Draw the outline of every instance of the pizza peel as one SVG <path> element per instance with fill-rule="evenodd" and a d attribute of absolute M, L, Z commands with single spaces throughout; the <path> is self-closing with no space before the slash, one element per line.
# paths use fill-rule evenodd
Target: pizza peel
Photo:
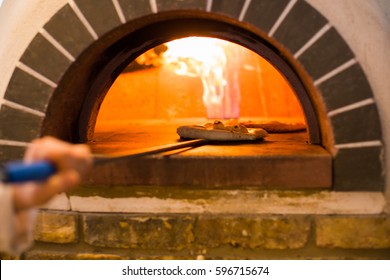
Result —
<path fill-rule="evenodd" d="M 15 161 L 4 164 L 0 169 L 0 181 L 7 183 L 18 183 L 30 181 L 44 181 L 52 175 L 56 173 L 57 169 L 53 163 L 46 161 L 40 161 L 27 164 L 22 161 Z M 196 139 L 194 140 L 183 141 L 175 143 L 135 150 L 128 154 L 116 156 L 101 155 L 97 154 L 93 155 L 93 165 L 99 165 L 115 161 L 126 160 L 124 159 L 142 157 L 174 150 L 191 147 L 196 147 L 207 143 L 210 141 L 203 139 Z"/>
<path fill-rule="evenodd" d="M 193 139 L 191 140 L 181 141 L 176 143 L 134 150 L 128 154 L 116 156 L 98 155 L 93 155 L 93 165 L 99 165 L 115 161 L 125 160 L 125 159 L 141 157 L 190 147 L 194 148 L 203 145 L 215 142 L 228 141 L 244 141 L 259 140 L 266 136 L 266 132 L 262 130 L 249 130 L 248 133 L 240 133 L 231 131 L 213 130 L 207 130 L 202 128 L 202 126 L 182 126 L 177 129 L 177 133 L 184 139 Z M 57 168 L 53 163 L 46 161 L 40 161 L 27 164 L 22 161 L 17 161 L 4 164 L 0 169 L 0 181 L 7 183 L 18 183 L 30 181 L 43 181 L 45 180 L 57 172 Z"/>

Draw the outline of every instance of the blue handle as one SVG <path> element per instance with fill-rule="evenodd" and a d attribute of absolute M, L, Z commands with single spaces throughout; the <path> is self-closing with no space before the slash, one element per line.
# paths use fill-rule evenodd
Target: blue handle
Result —
<path fill-rule="evenodd" d="M 42 161 L 36 162 L 29 164 L 19 161 L 17 162 L 12 162 L 7 164 L 3 167 L 1 176 L 3 181 L 10 183 L 18 183 L 30 181 L 43 181 L 47 179 L 51 176 L 56 173 L 56 167 L 51 163 L 47 161 Z"/>

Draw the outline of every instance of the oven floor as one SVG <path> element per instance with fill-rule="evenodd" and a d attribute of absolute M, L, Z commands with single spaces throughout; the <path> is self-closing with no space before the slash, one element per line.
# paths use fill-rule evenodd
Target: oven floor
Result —
<path fill-rule="evenodd" d="M 285 188 L 293 189 L 308 188 L 331 188 L 332 162 L 330 154 L 320 146 L 307 144 L 307 132 L 294 133 L 271 134 L 262 141 L 248 142 L 221 143 L 174 151 L 142 158 L 127 159 L 97 166 L 89 181 L 94 184 L 115 185 L 161 185 L 217 187 L 229 188 L 234 187 Z M 127 122 L 119 122 L 99 123 L 95 130 L 94 138 L 90 145 L 94 153 L 109 155 L 124 155 L 138 149 L 175 143 L 180 139 L 175 130 L 179 125 L 202 124 L 207 120 L 197 119 L 183 119 L 173 121 L 151 120 L 143 120 Z"/>
<path fill-rule="evenodd" d="M 176 132 L 176 128 L 181 125 L 202 124 L 212 121 L 198 118 L 191 119 L 187 118 L 185 119 L 175 119 L 174 121 L 156 120 L 149 120 L 115 121 L 100 123 L 96 127 L 93 141 L 90 144 L 93 151 L 98 154 L 119 155 L 130 153 L 134 150 L 179 142 L 179 137 Z M 271 134 L 262 141 L 257 141 L 253 143 L 249 142 L 242 143 L 238 142 L 228 144 L 226 143 L 225 147 L 232 147 L 232 149 L 222 151 L 228 155 L 232 153 L 236 155 L 237 153 L 252 154 L 258 149 L 264 152 L 262 144 L 266 143 L 285 142 L 306 143 L 307 139 L 306 131 L 298 133 L 291 133 Z M 208 152 L 220 154 L 219 149 L 209 149 Z M 203 150 L 199 147 L 191 153 L 197 153 Z M 238 144 L 240 148 L 238 152 L 237 149 Z"/>

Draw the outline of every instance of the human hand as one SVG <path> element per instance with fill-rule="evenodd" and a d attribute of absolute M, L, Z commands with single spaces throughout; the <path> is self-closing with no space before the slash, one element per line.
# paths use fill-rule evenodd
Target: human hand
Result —
<path fill-rule="evenodd" d="M 21 184 L 14 188 L 14 204 L 15 212 L 43 204 L 59 193 L 71 190 L 77 186 L 92 166 L 92 157 L 88 146 L 83 144 L 72 144 L 61 141 L 52 137 L 45 137 L 34 141 L 27 147 L 24 160 L 27 163 L 44 160 L 49 161 L 56 166 L 57 172 L 47 180 L 43 182 L 32 182 Z"/>

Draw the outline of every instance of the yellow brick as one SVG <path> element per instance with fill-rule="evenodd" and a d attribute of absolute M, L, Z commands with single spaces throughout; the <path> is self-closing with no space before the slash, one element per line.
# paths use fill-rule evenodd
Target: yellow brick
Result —
<path fill-rule="evenodd" d="M 36 226 L 34 232 L 34 239 L 38 241 L 57 243 L 71 243 L 77 241 L 77 220 L 75 215 L 71 213 L 53 212 L 47 212 L 43 211 L 38 214 Z"/>
<path fill-rule="evenodd" d="M 376 216 L 355 216 L 333 217 L 318 217 L 315 222 L 316 226 L 316 244 L 320 247 L 360 249 L 379 249 L 390 248 L 390 217 L 386 216 L 374 215 Z"/>

